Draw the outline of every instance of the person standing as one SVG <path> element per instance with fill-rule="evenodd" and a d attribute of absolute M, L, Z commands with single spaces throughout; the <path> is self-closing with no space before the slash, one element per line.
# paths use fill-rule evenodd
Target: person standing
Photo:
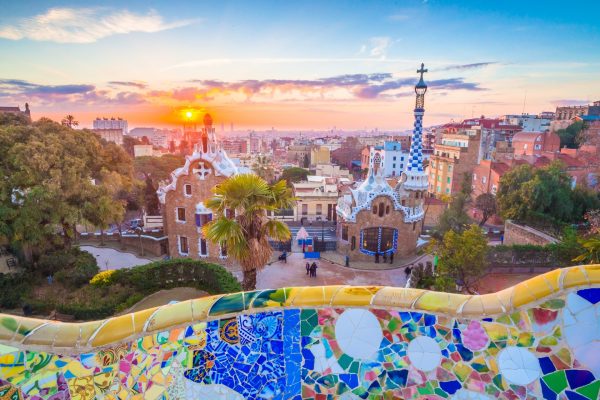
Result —
<path fill-rule="evenodd" d="M 306 275 L 309 275 L 310 273 L 311 267 L 309 262 L 307 260 L 306 264 L 305 269 L 306 267 Z"/>
<path fill-rule="evenodd" d="M 394 254 L 394 252 L 391 252 L 390 255 L 390 264 L 393 264 Z"/>
<path fill-rule="evenodd" d="M 313 262 L 310 269 L 310 276 L 316 278 L 317 274 L 316 272 L 318 267 L 316 263 L 317 262 Z"/>

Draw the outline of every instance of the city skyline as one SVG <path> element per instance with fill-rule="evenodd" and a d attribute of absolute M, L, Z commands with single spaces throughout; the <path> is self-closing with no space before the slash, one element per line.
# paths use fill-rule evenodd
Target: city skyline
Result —
<path fill-rule="evenodd" d="M 520 3 L 509 1 L 497 6 L 467 1 L 452 6 L 431 0 L 381 3 L 351 2 L 324 4 L 305 2 L 297 4 L 226 2 L 115 2 L 25 2 L 5 4 L 0 19 L 0 53 L 10 62 L 0 64 L 0 104 L 14 106 L 29 102 L 35 119 L 44 116 L 59 119 L 66 114 L 74 114 L 84 127 L 90 127 L 94 117 L 113 116 L 127 119 L 131 127 L 179 125 L 180 110 L 190 107 L 211 112 L 216 123 L 256 129 L 355 129 L 406 130 L 412 128 L 413 87 L 418 77 L 415 71 L 423 61 L 429 70 L 426 126 L 482 115 L 551 111 L 558 105 L 583 104 L 599 99 L 600 30 L 594 20 L 600 6 L 590 1 L 576 17 L 546 2 L 529 2 L 526 13 Z"/>

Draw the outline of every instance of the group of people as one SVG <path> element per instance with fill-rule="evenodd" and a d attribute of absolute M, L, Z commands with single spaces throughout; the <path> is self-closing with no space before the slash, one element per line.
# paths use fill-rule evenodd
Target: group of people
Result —
<path fill-rule="evenodd" d="M 310 276 L 308 277 L 315 277 L 317 276 L 316 272 L 318 267 L 315 261 L 311 265 L 309 262 L 306 262 L 306 274 Z"/>
<path fill-rule="evenodd" d="M 376 254 L 375 252 L 375 263 L 380 263 L 380 255 L 381 255 L 383 259 L 383 263 L 387 263 L 388 261 L 388 256 L 386 252 L 381 253 L 377 252 Z M 390 252 L 389 257 L 389 263 L 392 264 L 393 264 L 394 256 L 394 252 Z"/>

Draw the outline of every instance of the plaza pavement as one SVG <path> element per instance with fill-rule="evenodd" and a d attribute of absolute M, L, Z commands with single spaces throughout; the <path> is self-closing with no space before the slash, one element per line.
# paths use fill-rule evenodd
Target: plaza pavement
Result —
<path fill-rule="evenodd" d="M 406 276 L 403 268 L 379 271 L 369 270 L 358 270 L 342 266 L 322 259 L 318 260 L 305 260 L 302 253 L 289 253 L 287 263 L 278 260 L 267 266 L 257 274 L 257 289 L 270 289 L 294 286 L 346 285 L 375 285 L 404 287 L 406 283 Z M 307 261 L 311 262 L 316 261 L 318 266 L 316 278 L 310 278 L 306 273 L 305 265 Z"/>

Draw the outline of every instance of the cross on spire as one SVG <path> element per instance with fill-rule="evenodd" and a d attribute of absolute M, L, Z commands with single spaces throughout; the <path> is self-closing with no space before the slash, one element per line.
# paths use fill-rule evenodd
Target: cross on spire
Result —
<path fill-rule="evenodd" d="M 429 71 L 427 70 L 429 69 L 425 69 L 424 67 L 424 63 L 422 63 L 421 66 L 422 67 L 418 70 L 416 72 L 421 74 L 420 79 L 423 80 L 423 74 Z"/>

